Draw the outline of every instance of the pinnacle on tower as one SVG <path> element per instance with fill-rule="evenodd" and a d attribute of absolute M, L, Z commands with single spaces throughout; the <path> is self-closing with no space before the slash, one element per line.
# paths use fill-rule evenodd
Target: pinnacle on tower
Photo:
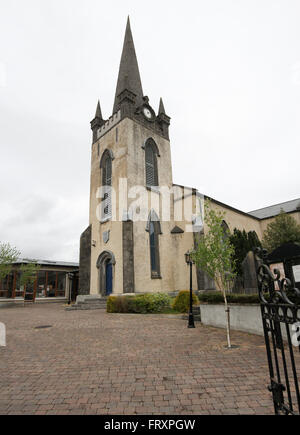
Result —
<path fill-rule="evenodd" d="M 93 144 L 97 139 L 97 131 L 105 122 L 103 119 L 101 109 L 100 102 L 98 99 L 98 102 L 96 110 L 95 117 L 91 122 L 91 128 L 93 132 Z"/>
<path fill-rule="evenodd" d="M 95 118 L 100 118 L 102 121 L 103 117 L 102 119 L 102 114 L 100 105 L 100 101 L 98 100 L 97 108 L 96 111 Z"/>
<path fill-rule="evenodd" d="M 166 114 L 162 98 L 160 98 L 160 102 L 159 107 L 158 115 L 162 114 Z"/>
<path fill-rule="evenodd" d="M 158 111 L 158 116 L 157 118 L 160 125 L 163 133 L 165 137 L 169 138 L 169 127 L 171 118 L 166 114 L 162 98 L 160 98 L 159 110 Z"/>
<path fill-rule="evenodd" d="M 120 65 L 116 91 L 113 112 L 114 114 L 119 108 L 118 97 L 122 92 L 126 90 L 130 92 L 135 95 L 136 99 L 135 101 L 137 106 L 141 105 L 143 102 L 143 92 L 137 59 L 134 44 L 131 30 L 129 17 L 128 17 L 121 60 Z"/>

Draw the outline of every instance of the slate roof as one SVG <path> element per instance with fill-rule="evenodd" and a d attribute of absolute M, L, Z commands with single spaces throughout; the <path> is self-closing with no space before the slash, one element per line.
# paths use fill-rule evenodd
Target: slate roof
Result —
<path fill-rule="evenodd" d="M 282 203 L 281 203 L 267 207 L 249 212 L 248 214 L 249 214 L 260 219 L 264 219 L 273 217 L 279 214 L 282 208 L 286 213 L 300 211 L 300 198 L 297 199 L 293 200 Z"/>
<path fill-rule="evenodd" d="M 14 263 L 17 264 L 23 264 L 34 263 L 40 265 L 45 265 L 55 267 L 55 266 L 66 267 L 70 267 L 77 268 L 79 267 L 79 263 L 71 262 L 56 261 L 44 260 L 40 260 L 24 258 L 20 258 Z"/>

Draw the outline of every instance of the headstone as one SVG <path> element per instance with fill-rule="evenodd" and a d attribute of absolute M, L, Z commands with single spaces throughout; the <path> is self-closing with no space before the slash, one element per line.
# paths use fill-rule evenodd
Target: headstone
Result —
<path fill-rule="evenodd" d="M 243 274 L 244 280 L 244 285 L 245 293 L 250 294 L 257 294 L 258 292 L 257 280 L 256 265 L 254 254 L 251 250 L 247 255 L 242 263 Z"/>

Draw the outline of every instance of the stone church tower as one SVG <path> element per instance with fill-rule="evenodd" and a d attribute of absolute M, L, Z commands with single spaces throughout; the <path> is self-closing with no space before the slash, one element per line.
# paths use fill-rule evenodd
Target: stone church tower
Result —
<path fill-rule="evenodd" d="M 154 292 L 172 292 L 188 288 L 188 273 L 183 254 L 194 245 L 193 233 L 184 234 L 184 222 L 174 220 L 174 202 L 170 143 L 169 138 L 170 117 L 166 113 L 161 99 L 157 114 L 149 102 L 149 98 L 144 95 L 129 20 L 128 18 L 112 115 L 107 121 L 103 119 L 99 102 L 94 119 L 91 123 L 93 138 L 91 164 L 89 228 L 81 235 L 80 254 L 80 294 L 96 294 L 100 295 Z M 169 199 L 170 218 L 164 215 L 162 204 L 163 199 L 162 190 L 171 192 Z"/>
<path fill-rule="evenodd" d="M 144 95 L 130 25 L 128 18 L 112 115 L 108 120 L 103 119 L 99 102 L 95 116 L 91 123 L 93 137 L 91 163 L 89 226 L 81 236 L 80 251 L 79 294 L 105 296 L 112 294 L 122 294 L 160 292 L 176 293 L 181 290 L 189 290 L 189 275 L 185 259 L 185 253 L 194 248 L 200 235 L 208 232 L 203 212 L 205 201 L 209 200 L 212 207 L 224 214 L 223 226 L 224 234 L 233 233 L 235 228 L 248 232 L 255 231 L 260 241 L 267 224 L 283 209 L 289 213 L 293 213 L 299 222 L 299 200 L 289 202 L 246 213 L 216 200 L 200 194 L 196 189 L 174 184 L 172 177 L 171 152 L 169 137 L 170 118 L 166 113 L 161 99 L 157 113 L 153 108 L 148 97 Z M 215 288 L 214 282 L 204 273 L 194 267 L 193 274 L 194 290 L 210 290 Z"/>

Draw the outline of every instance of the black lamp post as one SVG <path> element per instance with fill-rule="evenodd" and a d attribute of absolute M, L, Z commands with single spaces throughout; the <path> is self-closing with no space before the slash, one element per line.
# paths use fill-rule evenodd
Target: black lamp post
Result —
<path fill-rule="evenodd" d="M 186 262 L 190 267 L 190 302 L 189 313 L 188 328 L 195 328 L 193 312 L 193 307 L 192 288 L 192 267 L 194 263 L 194 262 L 192 259 L 192 255 L 191 255 L 193 251 L 189 251 L 185 254 L 185 258 Z"/>
<path fill-rule="evenodd" d="M 74 276 L 73 273 L 71 273 L 67 274 L 69 275 L 69 290 L 68 301 L 68 305 L 71 305 L 72 299 L 72 289 Z"/>

